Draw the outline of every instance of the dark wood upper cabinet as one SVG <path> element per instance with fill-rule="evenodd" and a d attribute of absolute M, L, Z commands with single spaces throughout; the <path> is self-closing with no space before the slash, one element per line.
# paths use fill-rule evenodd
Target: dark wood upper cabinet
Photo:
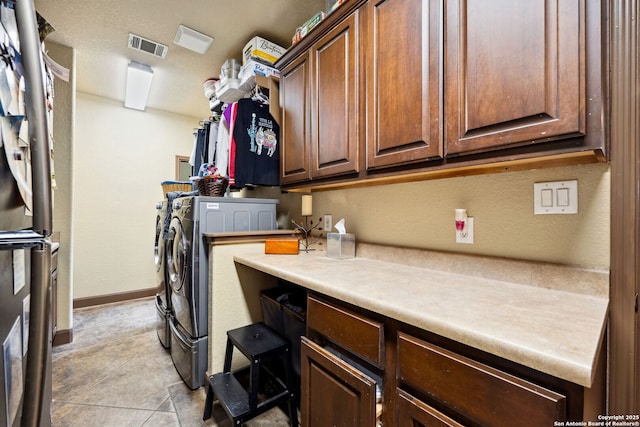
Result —
<path fill-rule="evenodd" d="M 312 65 L 311 81 L 312 117 L 311 124 L 312 132 L 311 145 L 312 177 L 323 177 L 359 171 L 358 155 L 359 151 L 359 130 L 360 104 L 358 46 L 358 10 L 335 27 L 311 47 Z"/>
<path fill-rule="evenodd" d="M 585 0 L 555 0 L 515 2 L 510 0 L 492 0 L 483 2 L 448 1 L 446 16 L 445 106 L 447 154 L 470 153 L 511 146 L 541 142 L 585 134 Z"/>
<path fill-rule="evenodd" d="M 303 54 L 281 71 L 280 86 L 280 102 L 282 121 L 281 128 L 281 139 L 282 143 L 280 148 L 281 164 L 281 184 L 294 183 L 310 179 L 310 139 L 311 135 L 310 124 L 310 106 L 311 106 L 309 81 L 310 67 L 309 54 Z"/>
<path fill-rule="evenodd" d="M 283 119 L 281 159 L 281 184 L 286 184 L 302 182 L 317 178 L 329 177 L 359 171 L 360 136 L 359 127 L 361 89 L 359 81 L 358 11 L 354 11 L 290 63 L 285 64 L 281 74 L 280 99 Z"/>
<path fill-rule="evenodd" d="M 490 173 L 514 165 L 519 168 L 555 165 L 606 161 L 609 156 L 607 130 L 608 105 L 607 52 L 604 47 L 606 12 L 600 0 L 479 1 L 447 0 L 348 0 L 284 55 L 276 65 L 282 69 L 281 94 L 283 116 L 282 137 L 282 183 L 329 187 L 366 180 L 388 182 L 411 180 L 457 172 Z"/>
<path fill-rule="evenodd" d="M 441 94 L 442 20 L 440 1 L 432 0 L 370 0 L 365 7 L 367 12 L 366 63 L 367 125 L 367 168 L 372 169 L 442 157 L 442 98 Z"/>

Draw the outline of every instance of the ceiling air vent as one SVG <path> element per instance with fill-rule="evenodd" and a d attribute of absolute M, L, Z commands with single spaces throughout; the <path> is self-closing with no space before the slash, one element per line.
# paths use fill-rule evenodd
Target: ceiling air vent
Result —
<path fill-rule="evenodd" d="M 161 58 L 165 58 L 168 48 L 167 46 L 145 38 L 131 33 L 129 33 L 128 46 L 130 48 L 150 54 Z"/>

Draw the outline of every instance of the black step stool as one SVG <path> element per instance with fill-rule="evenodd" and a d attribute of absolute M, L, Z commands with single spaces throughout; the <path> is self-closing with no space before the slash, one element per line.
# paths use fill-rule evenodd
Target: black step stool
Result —
<path fill-rule="evenodd" d="M 263 323 L 259 322 L 250 325 L 227 331 L 227 342 L 223 372 L 217 373 L 208 377 L 208 387 L 206 397 L 203 420 L 209 419 L 212 414 L 214 395 L 219 401 L 234 425 L 241 425 L 253 418 L 288 400 L 288 409 L 291 426 L 297 426 L 297 413 L 295 405 L 293 381 L 293 372 L 291 362 L 290 345 L 288 341 Z M 242 385 L 239 379 L 242 375 L 247 373 L 247 368 L 231 373 L 231 365 L 234 346 L 251 361 L 248 370 L 249 381 L 248 388 Z M 273 375 L 268 368 L 269 362 L 277 358 L 283 362 L 285 377 L 285 383 Z M 259 398 L 258 392 L 260 388 L 265 386 L 268 381 L 274 390 L 265 391 L 266 397 Z"/>

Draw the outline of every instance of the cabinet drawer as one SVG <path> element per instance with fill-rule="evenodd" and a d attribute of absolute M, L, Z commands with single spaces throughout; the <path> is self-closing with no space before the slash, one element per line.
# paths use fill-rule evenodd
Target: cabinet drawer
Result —
<path fill-rule="evenodd" d="M 566 420 L 566 398 L 562 395 L 479 363 L 400 332 L 398 338 L 398 379 L 422 391 L 436 400 L 450 407 L 464 416 L 486 426 L 513 426 L 516 419 L 519 426 L 532 426 L 553 425 L 554 421 Z"/>
<path fill-rule="evenodd" d="M 384 324 L 366 318 L 360 315 L 309 296 L 307 310 L 307 326 L 321 334 L 333 342 L 349 350 L 380 367 L 384 365 Z"/>
<path fill-rule="evenodd" d="M 402 390 L 398 390 L 397 407 L 396 413 L 397 417 L 397 425 L 400 427 L 410 426 L 417 427 L 425 426 L 432 427 L 465 427 L 421 401 Z"/>

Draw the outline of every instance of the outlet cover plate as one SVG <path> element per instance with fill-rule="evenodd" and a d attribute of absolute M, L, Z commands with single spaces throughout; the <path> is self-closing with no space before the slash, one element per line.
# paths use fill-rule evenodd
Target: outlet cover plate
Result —
<path fill-rule="evenodd" d="M 323 229 L 325 232 L 326 233 L 332 232 L 332 215 L 330 214 L 325 214 L 323 219 L 324 219 Z"/>
<path fill-rule="evenodd" d="M 470 244 L 474 244 L 474 217 L 467 217 L 466 224 L 466 232 L 460 232 L 456 230 L 456 243 Z"/>

